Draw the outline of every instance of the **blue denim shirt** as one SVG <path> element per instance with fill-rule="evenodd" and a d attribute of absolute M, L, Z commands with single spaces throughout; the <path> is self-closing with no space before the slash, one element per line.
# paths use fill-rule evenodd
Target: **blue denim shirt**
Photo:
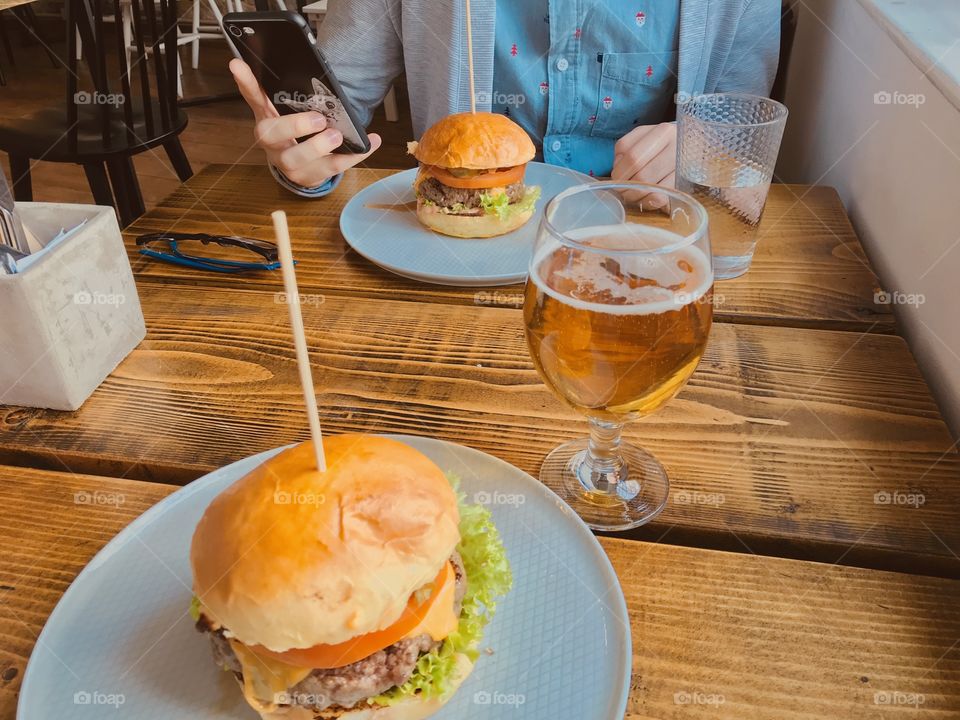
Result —
<path fill-rule="evenodd" d="M 508 115 L 530 134 L 538 148 L 537 159 L 600 177 L 611 174 L 615 141 L 635 127 L 672 120 L 676 93 L 681 0 L 642 0 L 633 3 L 622 0 L 526 0 L 496 0 L 496 20 L 494 30 L 493 87 L 490 99 L 491 110 Z M 271 168 L 278 181 L 290 190 L 305 197 L 320 197 L 332 191 L 341 179 L 339 175 L 314 188 L 299 187 Z"/>
<path fill-rule="evenodd" d="M 673 119 L 679 40 L 680 0 L 579 0 L 540 0 L 519 3 L 514 0 L 496 0 L 492 110 L 510 116 L 536 140 L 539 159 L 593 175 L 610 175 L 613 163 L 614 142 L 636 126 L 655 124 Z"/>

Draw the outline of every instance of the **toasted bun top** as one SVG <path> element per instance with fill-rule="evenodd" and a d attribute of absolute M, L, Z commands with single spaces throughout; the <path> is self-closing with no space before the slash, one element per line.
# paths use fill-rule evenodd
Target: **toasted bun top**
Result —
<path fill-rule="evenodd" d="M 310 441 L 280 452 L 226 489 L 211 502 L 194 533 L 191 549 L 194 589 L 207 615 L 247 645 L 262 645 L 274 651 L 341 643 L 354 637 L 388 627 L 398 619 L 413 591 L 434 579 L 459 542 L 459 515 L 455 493 L 441 470 L 425 455 L 401 442 L 378 436 L 347 434 L 323 438 L 328 471 L 319 473 Z"/>
<path fill-rule="evenodd" d="M 467 113 L 448 115 L 429 128 L 411 149 L 412 154 L 422 163 L 449 168 L 488 169 L 519 165 L 530 161 L 535 155 L 535 147 L 527 133 L 517 124 L 503 115 L 485 112 Z"/>

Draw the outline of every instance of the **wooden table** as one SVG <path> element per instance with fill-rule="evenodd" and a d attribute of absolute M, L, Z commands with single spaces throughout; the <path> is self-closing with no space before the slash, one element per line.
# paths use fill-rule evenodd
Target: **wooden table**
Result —
<path fill-rule="evenodd" d="M 634 675 L 629 718 L 714 718 L 903 717 L 904 707 L 884 707 L 884 698 L 920 697 L 929 717 L 960 717 L 960 457 L 905 342 L 898 336 L 889 307 L 873 301 L 877 283 L 834 190 L 776 185 L 772 191 L 757 259 L 746 277 L 716 286 L 722 299 L 704 360 L 679 397 L 650 419 L 628 426 L 627 436 L 656 452 L 672 477 L 671 503 L 657 521 L 627 537 L 601 540 L 620 576 L 634 625 Z M 125 524 L 178 485 L 251 453 L 307 437 L 294 357 L 276 273 L 240 278 L 185 271 L 135 255 L 133 240 L 138 233 L 162 230 L 225 232 L 272 238 L 267 211 L 282 206 L 290 216 L 315 380 L 327 430 L 422 434 L 466 444 L 496 455 L 535 475 L 550 448 L 585 431 L 585 424 L 544 388 L 527 357 L 516 286 L 478 291 L 417 284 L 382 272 L 348 250 L 336 227 L 339 210 L 352 194 L 387 171 L 351 170 L 333 195 L 315 202 L 282 193 L 261 167 L 215 166 L 200 173 L 128 230 L 127 238 L 148 328 L 147 338 L 75 414 L 0 406 L 0 531 L 9 550 L 0 561 L 0 628 L 9 648 L 0 658 L 0 720 L 12 718 L 14 696 L 36 633 L 61 593 L 87 560 Z M 123 492 L 123 507 L 76 507 L 67 502 L 79 488 Z M 684 701 L 710 695 L 724 697 L 723 705 Z"/>
<path fill-rule="evenodd" d="M 288 213 L 296 256 L 301 260 L 297 276 L 304 292 L 463 304 L 515 306 L 523 286 L 477 289 L 454 288 L 418 283 L 380 270 L 349 249 L 339 232 L 339 211 L 359 189 L 396 171 L 365 169 L 349 171 L 337 189 L 321 202 L 296 197 L 279 187 L 264 167 L 249 165 L 212 165 L 201 171 L 157 207 L 126 229 L 127 237 L 164 230 L 245 235 L 273 240 L 270 212 L 280 207 Z M 749 274 L 717 286 L 716 320 L 743 323 L 855 330 L 891 333 L 896 328 L 890 306 L 877 302 L 878 283 L 835 190 L 824 187 L 773 185 L 760 231 L 757 253 Z M 231 278 L 186 274 L 176 268 L 144 259 L 130 242 L 131 260 L 140 279 L 193 283 L 231 288 L 278 289 L 281 280 L 274 276 Z"/>
<path fill-rule="evenodd" d="M 799 720 L 809 718 L 951 718 L 960 713 L 960 610 L 960 581 L 617 539 L 603 538 L 602 543 L 621 580 L 633 628 L 633 674 L 627 719 Z M 0 564 L 0 624 L 5 642 L 0 662 L 0 719 L 13 719 L 17 691 L 36 637 L 55 603 L 78 572 L 113 535 L 151 505 L 177 488 L 167 485 L 0 466 L 0 539 L 7 549 Z M 75 505 L 74 493 L 99 491 L 124 499 L 119 505 Z M 891 704 L 912 700 L 919 706 Z"/>
<path fill-rule="evenodd" d="M 703 363 L 677 399 L 651 418 L 627 426 L 626 436 L 643 444 L 661 457 L 671 475 L 674 501 L 659 519 L 633 536 L 657 538 L 669 531 L 669 541 L 819 559 L 909 569 L 919 563 L 935 574 L 960 575 L 960 565 L 950 548 L 959 548 L 960 458 L 902 338 L 884 335 L 717 323 Z M 249 454 L 308 437 L 285 306 L 262 292 L 140 283 L 149 336 L 75 414 L 13 408 L 0 410 L 0 460 L 42 467 L 181 483 Z M 562 441 L 586 434 L 586 424 L 543 387 L 528 358 L 519 310 L 436 303 L 418 303 L 327 295 L 303 307 L 323 422 L 329 430 L 426 434 L 483 449 L 535 475 L 545 454 Z M 874 504 L 876 493 L 924 494 L 924 506 Z M 695 502 L 702 494 L 723 496 L 720 504 Z"/>

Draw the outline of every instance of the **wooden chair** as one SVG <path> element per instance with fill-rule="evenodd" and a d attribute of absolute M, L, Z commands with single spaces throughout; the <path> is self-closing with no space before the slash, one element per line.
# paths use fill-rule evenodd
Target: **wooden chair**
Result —
<path fill-rule="evenodd" d="M 105 34 L 103 19 L 105 9 L 120 17 L 120 0 L 66 0 L 68 73 L 66 79 L 65 104 L 42 109 L 24 118 L 4 121 L 0 128 L 0 148 L 9 153 L 16 200 L 31 200 L 30 159 L 83 165 L 96 204 L 115 206 L 125 227 L 145 211 L 132 159 L 134 155 L 163 147 L 182 182 L 193 174 L 178 135 L 187 125 L 187 116 L 177 105 L 177 0 L 132 0 L 135 47 L 128 67 L 122 33 Z M 76 37 L 83 39 L 85 69 L 76 58 Z"/>

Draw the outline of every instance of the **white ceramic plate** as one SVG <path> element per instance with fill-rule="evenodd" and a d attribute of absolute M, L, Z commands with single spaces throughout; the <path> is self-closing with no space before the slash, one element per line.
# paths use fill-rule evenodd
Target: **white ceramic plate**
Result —
<path fill-rule="evenodd" d="M 377 209 L 377 205 L 400 205 L 415 200 L 412 185 L 418 169 L 410 169 L 382 179 L 358 192 L 345 206 L 340 217 L 341 231 L 348 244 L 362 256 L 387 270 L 408 278 L 437 284 L 476 287 L 524 282 L 527 274 L 529 258 L 545 204 L 558 192 L 573 186 L 594 181 L 591 177 L 563 167 L 536 162 L 529 162 L 524 183 L 542 187 L 534 216 L 523 226 L 512 232 L 495 238 L 479 239 L 454 238 L 432 232 L 419 222 L 413 209 Z"/>
<path fill-rule="evenodd" d="M 77 577 L 49 618 L 30 659 L 19 696 L 19 720 L 77 720 L 113 718 L 128 720 L 256 720 L 256 714 L 246 705 L 232 676 L 214 665 L 207 640 L 195 630 L 187 611 L 192 596 L 188 552 L 193 529 L 212 497 L 277 450 L 242 460 L 207 475 L 158 503 L 116 536 Z M 628 694 L 632 655 L 628 615 L 621 588 L 605 553 L 583 522 L 547 488 L 512 465 L 475 450 L 437 440 L 398 436 L 431 457 L 442 469 L 458 474 L 470 501 L 489 503 L 512 564 L 515 588 L 503 599 L 482 643 L 492 654 L 482 653 L 472 674 L 436 720 L 488 720 L 510 718 L 529 720 L 608 720 L 624 716 Z"/>

